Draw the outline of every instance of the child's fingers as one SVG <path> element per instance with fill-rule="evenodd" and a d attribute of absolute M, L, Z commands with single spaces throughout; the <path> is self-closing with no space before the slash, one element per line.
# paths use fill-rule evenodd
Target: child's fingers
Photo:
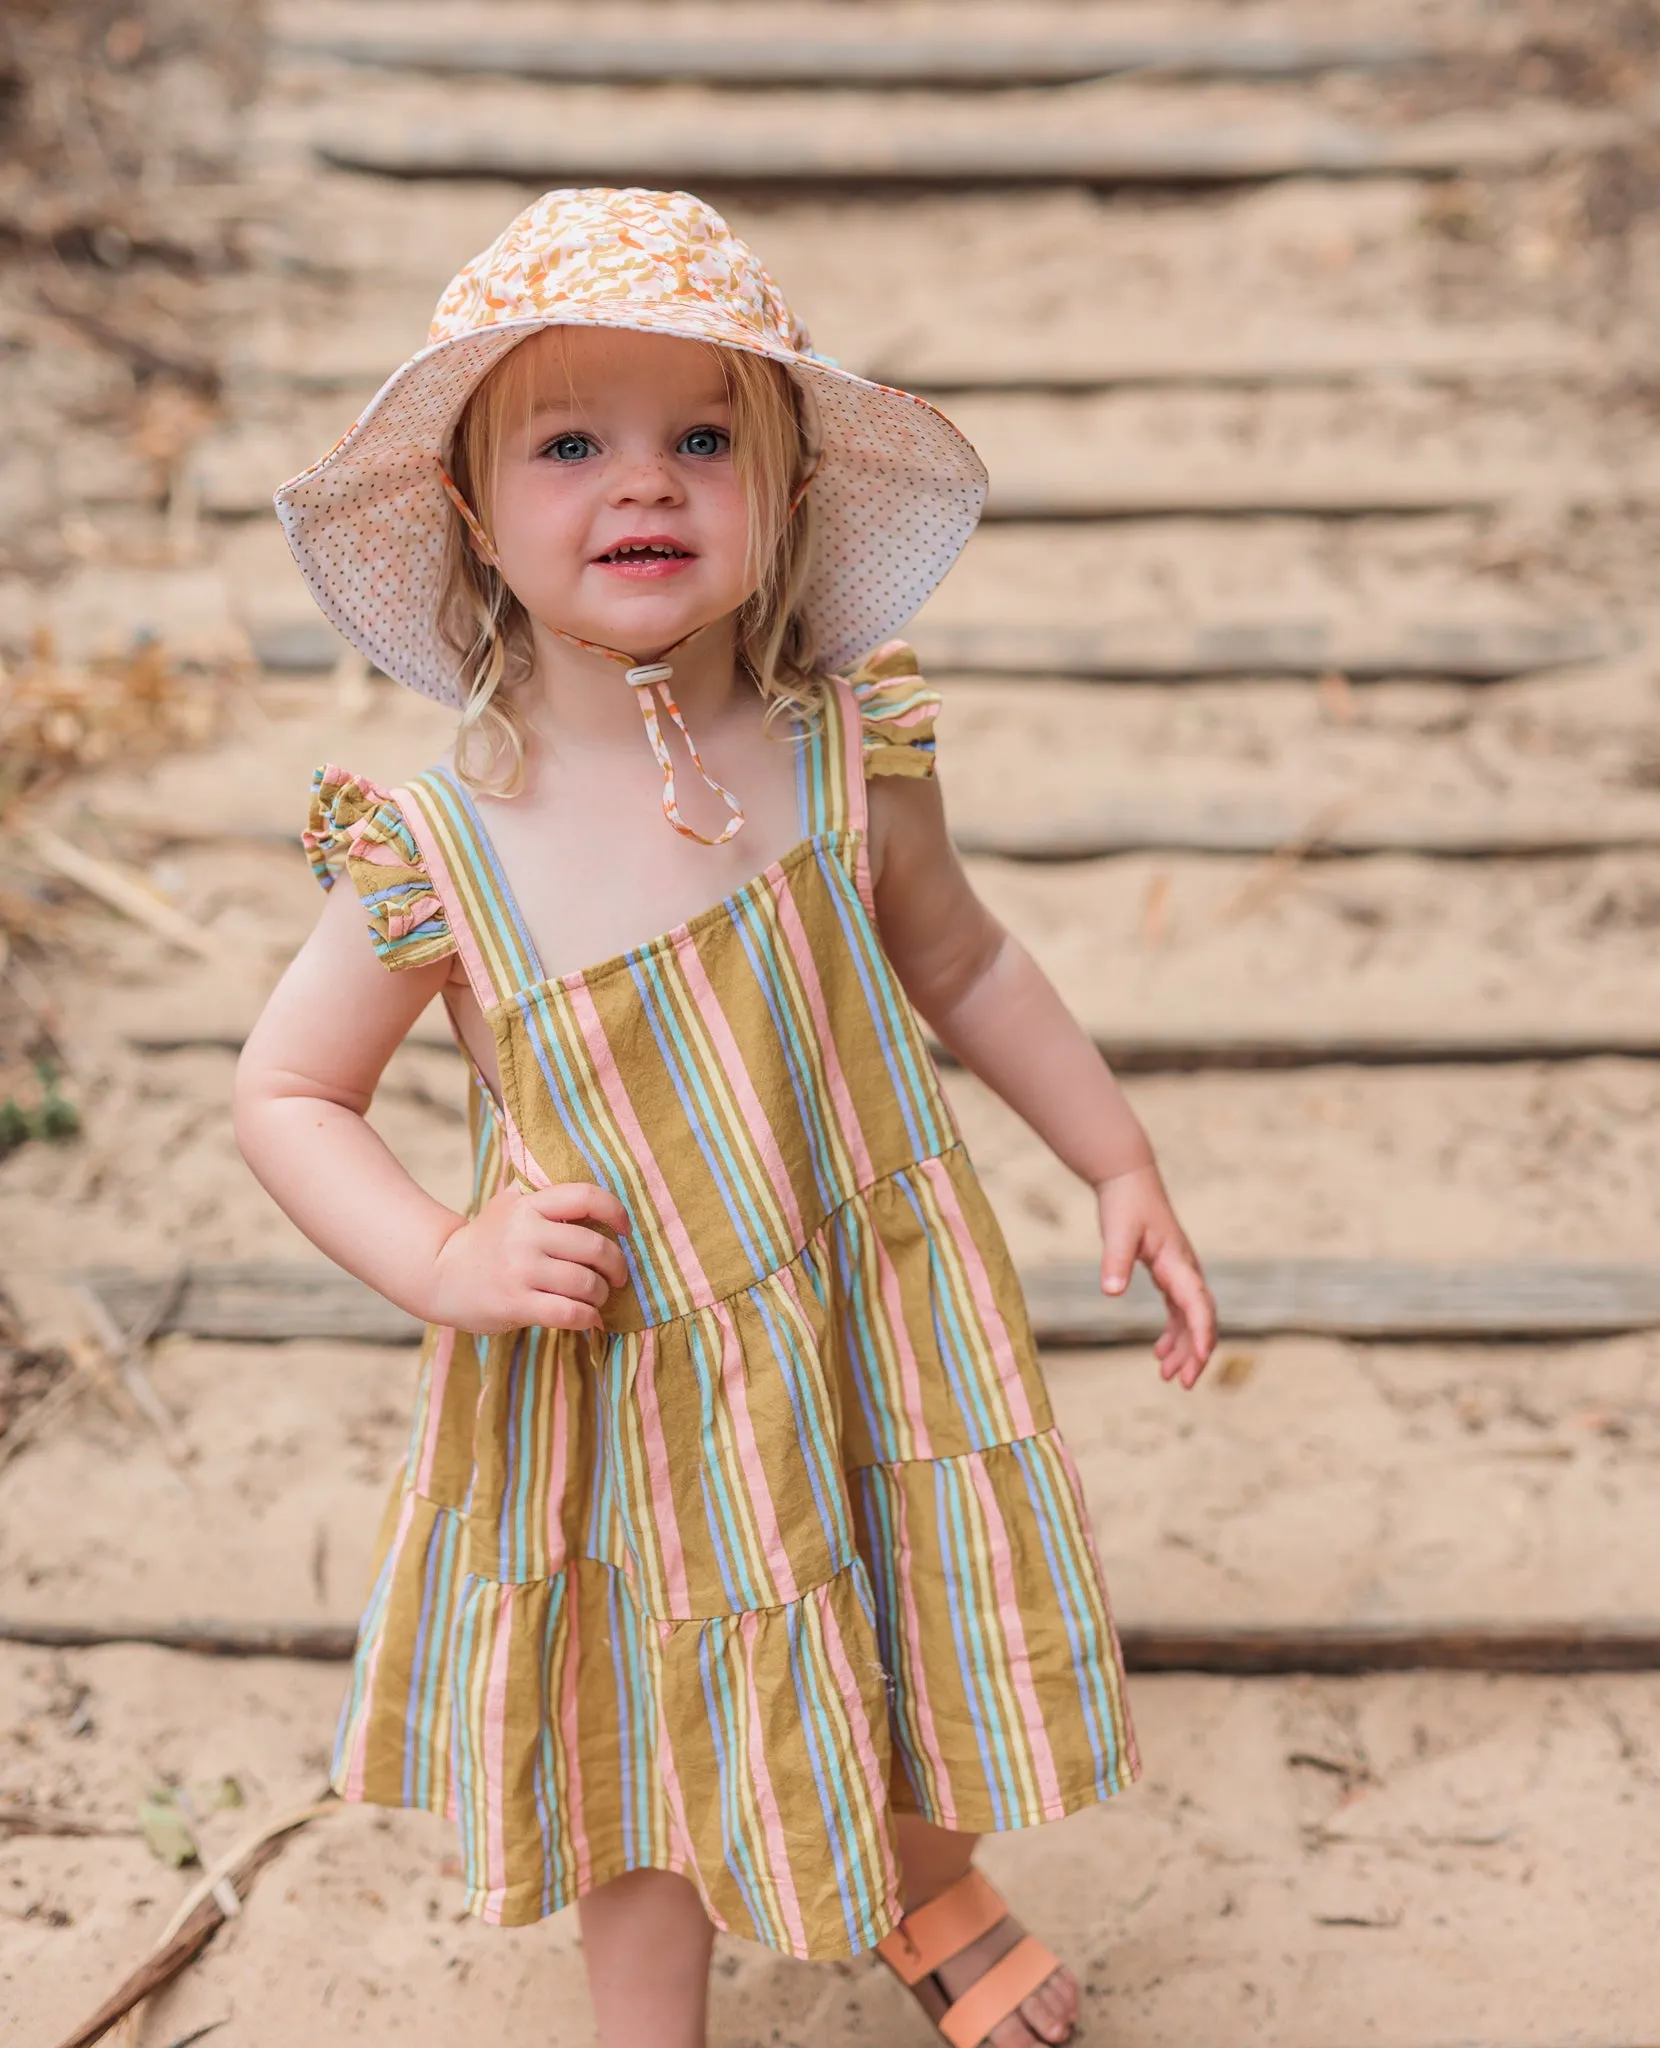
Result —
<path fill-rule="evenodd" d="M 531 1282 L 534 1292 L 567 1299 L 598 1310 L 609 1300 L 612 1288 L 606 1277 L 589 1264 L 560 1258 L 544 1258 L 537 1262 L 538 1268 Z"/>
<path fill-rule="evenodd" d="M 579 1225 L 557 1223 L 543 1225 L 536 1236 L 537 1249 L 546 1258 L 568 1262 L 573 1266 L 590 1268 L 606 1282 L 608 1288 L 620 1288 L 628 1282 L 627 1262 L 615 1239 Z"/>
<path fill-rule="evenodd" d="M 627 1212 L 620 1200 L 610 1191 L 589 1183 L 571 1182 L 527 1191 L 523 1198 L 542 1216 L 550 1222 L 594 1222 L 621 1234 L 630 1229 Z"/>
<path fill-rule="evenodd" d="M 597 1308 L 588 1302 L 567 1294 L 551 1291 L 538 1291 L 531 1295 L 527 1312 L 516 1327 L 534 1327 L 569 1330 L 597 1330 L 603 1328 L 602 1319 Z"/>
<path fill-rule="evenodd" d="M 1152 1274 L 1172 1311 L 1179 1314 L 1202 1366 L 1215 1342 L 1216 1320 L 1214 1301 L 1197 1265 L 1185 1248 L 1166 1247 L 1155 1257 L 1151 1267 Z"/>
<path fill-rule="evenodd" d="M 1103 1217 L 1103 1238 L 1101 1280 L 1103 1291 L 1110 1295 L 1122 1294 L 1127 1286 L 1140 1249 L 1143 1232 L 1142 1219 L 1132 1214 L 1122 1216 L 1110 1213 Z"/>

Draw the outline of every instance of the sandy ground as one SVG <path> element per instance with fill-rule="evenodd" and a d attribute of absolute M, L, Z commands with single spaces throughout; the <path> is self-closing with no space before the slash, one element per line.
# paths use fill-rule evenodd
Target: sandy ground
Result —
<path fill-rule="evenodd" d="M 729 206 L 828 348 L 851 366 L 936 390 L 988 452 L 997 513 L 915 631 L 946 696 L 941 773 L 977 882 L 1103 1038 L 1411 1036 L 1446 1048 L 1529 1040 L 1537 1060 L 1140 1075 L 1130 1083 L 1192 1231 L 1211 1258 L 1334 1255 L 1440 1262 L 1653 1262 L 1659 1245 L 1660 1069 L 1649 1056 L 1552 1057 L 1552 1039 L 1654 1048 L 1660 735 L 1651 569 L 1658 502 L 1651 388 L 1657 232 L 1641 154 L 1622 145 L 1506 177 L 1305 179 L 1207 192 L 736 193 Z M 276 480 L 327 445 L 423 331 L 434 292 L 517 203 L 511 183 L 379 180 L 321 166 L 303 146 L 324 131 L 404 135 L 435 89 L 275 55 L 245 116 L 219 91 L 211 138 L 237 165 L 198 192 L 201 219 L 234 220 L 235 262 L 122 282 L 223 368 L 217 407 L 162 417 L 99 343 L 0 278 L 12 392 L 0 642 L 14 656 L 43 621 L 73 658 L 151 630 L 179 653 L 278 655 L 310 676 L 243 673 L 212 747 L 77 780 L 40 814 L 86 849 L 130 864 L 221 948 L 211 967 L 25 867 L 55 942 L 13 961 L 0 1024 L 45 1016 L 64 1050 L 85 1136 L 0 1160 L 0 1271 L 312 1256 L 235 1157 L 224 1112 L 236 1044 L 318 905 L 294 842 L 313 765 L 334 758 L 390 783 L 442 752 L 443 716 L 386 685 L 328 677 L 339 648 L 309 607 L 262 506 Z M 986 1847 L 986 1863 L 1083 1978 L 1088 2038 L 1134 2048 L 1263 2043 L 1278 2048 L 1629 2048 L 1652 2036 L 1657 1680 L 1421 1675 L 1329 1681 L 1144 1679 L 1133 1686 L 1146 1776 L 1109 1810 Z M 1647 1504 L 1660 1443 L 1660 1337 L 1453 1348 L 1281 1339 L 1226 1344 L 1218 1372 L 1184 1400 L 1133 1350 L 1057 1355 L 1050 1381 L 1085 1478 L 1121 1619 L 1186 1623 L 1614 1619 L 1660 1616 Z M 87 1394 L 0 1474 L 0 1613 L 37 1618 L 351 1619 L 408 1411 L 407 1349 L 169 1340 L 148 1361 L 174 1444 Z M 60 1654 L 0 1648 L 0 1801 L 44 1802 L 109 1833 L 0 1840 L 0 2039 L 51 2044 L 135 1961 L 188 1886 L 131 1832 L 147 1786 L 238 1784 L 245 1805 L 204 1816 L 207 1855 L 320 1788 L 343 1681 L 338 1666 L 208 1660 L 134 1646 Z M 125 2048 L 173 2048 L 209 2025 L 226 2048 L 526 2038 L 591 2043 L 574 1918 L 507 1935 L 461 1918 L 453 1840 L 435 1820 L 349 1811 L 308 1829 L 261 1878 L 248 1910 L 130 2033 Z M 1426 32 L 1465 53 L 1417 80 L 1070 92 L 1065 118 L 1404 124 L 1469 116 L 1523 140 L 1602 92 L 1539 7 L 1330 6 L 1327 33 Z M 723 1943 L 713 2009 L 721 2048 L 922 2042 L 926 2030 L 874 1968 L 811 1970 Z M 1021 1262 L 1092 1257 L 1091 1200 L 979 1084 L 951 1074 L 956 1112 Z M 425 1185 L 461 1193 L 460 1066 L 431 1017 L 393 1064 L 373 1116 Z M 698 94 L 566 96 L 476 82 L 445 105 L 486 121 L 694 106 Z M 903 106 L 919 120 L 1012 133 L 1060 100 Z M 1042 22 L 1139 34 L 1173 12 L 1079 2 Z M 416 11 L 308 4 L 272 14 L 288 33 Z M 995 852 L 1062 829 L 1115 853 L 1047 863 Z M 537 26 L 639 32 L 638 9 L 537 9 Z M 896 120 L 903 102 L 839 95 L 833 111 L 854 142 Z M 1006 10 L 952 11 L 953 34 L 1040 25 Z M 1287 10 L 1209 8 L 1194 22 L 1283 29 Z M 875 4 L 827 13 L 837 35 L 900 17 Z M 44 461 L 40 419 L 69 420 L 61 466 Z M 521 9 L 422 9 L 471 29 Z M 1469 849 L 1530 841 L 1578 849 L 1503 859 Z M 1136 681 L 1068 681 L 1092 662 Z M 782 98 L 742 118 L 787 127 Z"/>

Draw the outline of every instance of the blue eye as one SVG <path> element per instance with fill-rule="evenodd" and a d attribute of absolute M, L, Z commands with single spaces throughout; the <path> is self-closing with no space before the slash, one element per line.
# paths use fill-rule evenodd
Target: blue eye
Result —
<path fill-rule="evenodd" d="M 730 435 L 724 430 L 709 426 L 701 426 L 686 433 L 679 446 L 679 452 L 696 457 L 713 457 L 724 453 L 730 445 Z"/>
<path fill-rule="evenodd" d="M 594 452 L 595 445 L 587 435 L 572 432 L 558 435 L 547 445 L 543 452 L 551 456 L 556 462 L 565 463 L 580 461 Z"/>

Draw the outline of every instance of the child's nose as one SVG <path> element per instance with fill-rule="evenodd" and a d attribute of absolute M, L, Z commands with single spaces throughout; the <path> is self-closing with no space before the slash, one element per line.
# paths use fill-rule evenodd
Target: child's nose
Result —
<path fill-rule="evenodd" d="M 680 486 L 672 465 L 664 454 L 641 455 L 621 465 L 613 485 L 614 501 L 620 503 L 660 503 L 673 501 L 680 496 Z"/>

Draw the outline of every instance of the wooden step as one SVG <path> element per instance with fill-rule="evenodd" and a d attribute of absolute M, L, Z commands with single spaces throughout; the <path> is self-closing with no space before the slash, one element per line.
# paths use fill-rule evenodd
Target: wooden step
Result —
<path fill-rule="evenodd" d="M 1477 524 L 1446 514 L 1437 525 L 1361 519 L 1335 535 L 1326 522 L 1270 517 L 1237 524 L 1178 519 L 1091 526 L 1036 521 L 983 528 L 972 537 L 959 564 L 906 631 L 931 669 L 1135 679 L 1244 675 L 1430 676 L 1484 681 L 1593 660 L 1617 651 L 1625 636 L 1616 620 L 1553 594 L 1534 598 L 1526 578 L 1506 584 L 1471 571 L 1487 545 Z"/>
<path fill-rule="evenodd" d="M 1444 177 L 1523 172 L 1556 157 L 1628 142 L 1634 133 L 1624 117 L 1546 107 L 1509 106 L 1502 116 L 1473 113 L 1390 127 L 1365 127 L 1324 114 L 1302 97 L 1198 86 L 1181 91 L 1123 83 L 1076 86 L 1039 94 L 924 96 L 889 104 L 836 93 L 750 95 L 681 85 L 649 89 L 391 81 L 348 68 L 335 92 L 295 114 L 289 131 L 333 167 L 404 179 L 496 178 L 527 186 L 590 182 L 668 187 L 747 187 L 956 185 L 1211 186 L 1284 178 Z"/>
<path fill-rule="evenodd" d="M 1660 1327 L 1660 1267 L 1486 1267 L 1441 1269 L 1392 1263 L 1291 1260 L 1216 1262 L 1209 1268 L 1224 1334 L 1236 1337 L 1292 1332 L 1390 1339 L 1566 1338 Z M 232 1264 L 194 1266 L 161 1329 L 219 1341 L 268 1342 L 309 1339 L 402 1344 L 419 1336 L 419 1324 L 356 1280 L 332 1267 Z M 1104 1297 L 1094 1268 L 1030 1270 L 1022 1279 L 1039 1342 L 1052 1347 L 1148 1341 L 1163 1327 L 1164 1310 L 1150 1282 L 1139 1272 L 1126 1298 Z M 121 1324 L 135 1322 L 159 1284 L 124 1270 L 99 1268 L 86 1276 Z"/>
<path fill-rule="evenodd" d="M 634 33 L 596 21 L 591 11 L 523 4 L 425 5 L 389 20 L 383 4 L 314 4 L 275 6 L 270 21 L 277 51 L 372 67 L 453 76 L 488 74 L 571 83 L 685 81 L 750 87 L 977 88 L 1066 84 L 1129 72 L 1200 78 L 1291 78 L 1331 71 L 1390 72 L 1430 59 L 1434 47 L 1411 36 L 1288 34 L 1182 8 L 1167 10 L 1164 30 L 1113 29 L 1111 13 L 1091 9 L 1028 10 L 1013 37 L 1008 13 L 979 6 L 909 8 L 891 33 L 875 35 L 857 12 L 819 6 L 759 9 L 741 4 L 690 33 L 684 19 L 638 18 Z"/>
<path fill-rule="evenodd" d="M 1642 354 L 1642 336 L 1577 329 L 1573 302 L 1548 316 L 1497 293 L 1479 322 L 1452 316 L 1441 279 L 1449 245 L 1421 185 L 1392 179 L 1257 187 L 1110 205 L 1077 191 L 839 197 L 834 208 L 782 194 L 764 205 L 739 197 L 724 206 L 736 230 L 750 239 L 821 347 L 849 368 L 891 383 L 943 392 L 1003 387 L 1079 388 L 1221 380 L 1257 387 L 1370 378 L 1542 376 L 1602 379 Z M 433 305 L 452 274 L 498 235 L 523 197 L 494 183 L 409 183 L 321 171 L 294 193 L 264 233 L 271 273 L 239 278 L 235 324 L 225 337 L 225 384 L 240 414 L 261 406 L 279 427 L 290 417 L 296 391 L 339 395 L 334 438 L 398 363 L 423 344 Z"/>

